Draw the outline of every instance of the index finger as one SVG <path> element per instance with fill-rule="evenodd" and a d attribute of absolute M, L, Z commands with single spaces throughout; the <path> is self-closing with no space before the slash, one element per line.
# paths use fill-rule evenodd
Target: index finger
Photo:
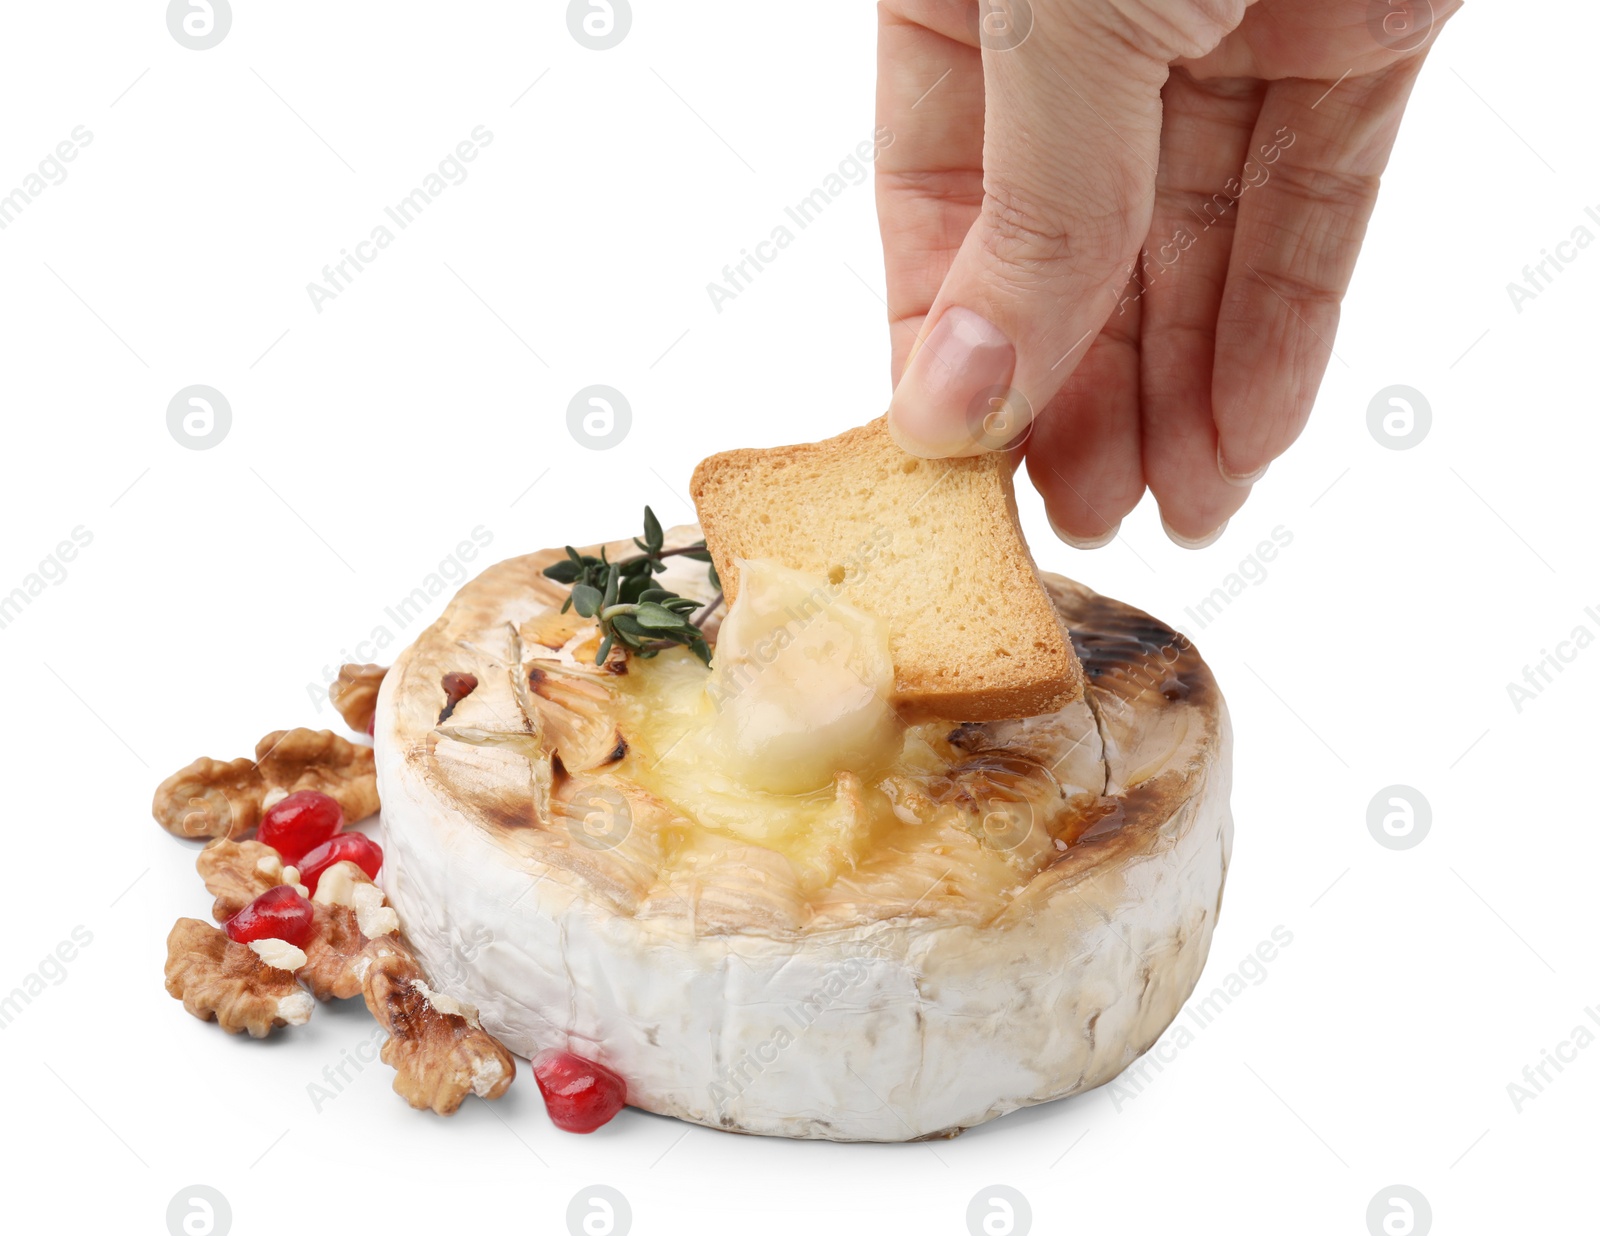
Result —
<path fill-rule="evenodd" d="M 929 311 L 983 200 L 984 91 L 981 52 L 968 27 L 973 6 L 965 0 L 885 0 L 879 7 L 877 130 L 880 145 L 875 188 L 884 253 L 892 347 L 892 378 L 898 382 Z"/>

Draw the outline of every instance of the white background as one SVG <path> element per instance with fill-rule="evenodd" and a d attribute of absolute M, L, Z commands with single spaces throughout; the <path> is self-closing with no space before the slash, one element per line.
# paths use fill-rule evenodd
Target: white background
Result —
<path fill-rule="evenodd" d="M 1441 36 L 1410 106 L 1310 428 L 1213 548 L 1191 554 L 1167 544 L 1148 501 L 1108 549 L 1081 554 L 1053 542 L 1032 493 L 1021 500 L 1039 561 L 1193 633 L 1227 692 L 1236 725 L 1236 857 L 1204 987 L 1218 983 L 1281 924 L 1294 938 L 1253 985 L 1129 1100 L 1091 1092 L 931 1145 L 835 1146 L 727 1136 L 630 1110 L 587 1139 L 553 1130 L 527 1072 L 495 1108 L 474 1099 L 450 1121 L 407 1110 L 376 1063 L 318 1112 L 306 1087 L 372 1034 L 359 1000 L 261 1044 L 194 1021 L 162 989 L 163 940 L 174 917 L 206 913 L 193 855 L 148 818 L 154 783 L 197 755 L 240 756 L 271 728 L 338 723 L 308 692 L 479 524 L 494 535 L 487 559 L 632 532 L 644 502 L 681 523 L 690 468 L 711 450 L 824 437 L 881 412 L 888 394 L 881 265 L 870 185 L 856 186 L 719 315 L 704 288 L 871 133 L 875 19 L 868 3 L 639 6 L 628 38 L 607 52 L 578 46 L 558 4 L 244 3 L 219 47 L 191 52 L 168 35 L 161 2 L 7 5 L 0 34 L 0 194 L 12 190 L 79 124 L 94 140 L 0 235 L 5 460 L 0 594 L 18 585 L 79 525 L 93 541 L 0 636 L 9 888 L 0 901 L 0 992 L 20 983 L 79 925 L 94 939 L 0 1035 L 9 1083 L 8 1225 L 25 1231 L 165 1231 L 169 1198 L 200 1182 L 230 1199 L 235 1231 L 406 1230 L 462 1221 L 493 1231 L 564 1232 L 567 1201 L 589 1183 L 623 1190 L 638 1232 L 965 1232 L 968 1200 L 996 1182 L 1026 1193 L 1039 1231 L 1365 1232 L 1368 1200 L 1396 1182 L 1426 1194 L 1439 1232 L 1590 1230 L 1600 1046 L 1582 1050 L 1519 1114 L 1506 1087 L 1596 1011 L 1594 715 L 1600 648 L 1587 648 L 1519 712 L 1506 687 L 1580 625 L 1600 635 L 1593 529 L 1597 245 L 1518 313 L 1505 286 L 1600 207 L 1593 151 L 1593 7 L 1569 2 L 1533 20 L 1473 4 Z M 457 184 L 319 314 L 305 288 L 480 124 L 494 137 Z M 591 382 L 625 392 L 634 426 L 615 450 L 586 451 L 565 430 L 568 399 Z M 167 401 L 193 382 L 224 392 L 234 421 L 220 446 L 193 452 L 168 435 Z M 1385 450 L 1366 428 L 1373 394 L 1398 382 L 1425 394 L 1433 428 L 1414 450 Z M 1434 822 L 1421 845 L 1395 853 L 1367 831 L 1368 801 L 1395 782 L 1422 792 Z M 1293 543 L 1204 629 L 1185 615 L 1281 524 Z"/>

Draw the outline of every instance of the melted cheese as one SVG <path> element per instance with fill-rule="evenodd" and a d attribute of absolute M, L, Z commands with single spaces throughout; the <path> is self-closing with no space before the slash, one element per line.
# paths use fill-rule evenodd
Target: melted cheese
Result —
<path fill-rule="evenodd" d="M 853 865 L 895 821 L 889 801 L 870 784 L 897 763 L 902 747 L 901 728 L 887 699 L 893 682 L 886 624 L 853 607 L 829 598 L 824 581 L 765 562 L 742 560 L 740 596 L 721 626 L 710 674 L 685 650 L 671 650 L 646 663 L 619 683 L 632 715 L 622 728 L 630 737 L 630 756 L 622 772 L 714 833 L 778 850 L 802 867 Z"/>
<path fill-rule="evenodd" d="M 888 699 L 894 684 L 887 624 L 833 596 L 824 580 L 764 561 L 739 559 L 740 583 L 738 599 L 722 625 L 705 694 L 714 714 L 707 735 L 708 747 L 725 770 L 748 786 L 778 794 L 800 794 L 829 787 L 838 772 L 872 773 L 894 755 L 899 729 Z"/>
<path fill-rule="evenodd" d="M 791 861 L 800 891 L 814 897 L 851 872 L 877 887 L 903 876 L 918 887 L 905 900 L 918 901 L 940 874 L 959 871 L 968 893 L 994 897 L 1041 863 L 1052 849 L 1044 817 L 1026 847 L 981 836 L 982 821 L 1003 816 L 1013 825 L 1016 803 L 987 804 L 978 786 L 956 787 L 946 777 L 955 753 L 942 741 L 951 724 L 934 721 L 908 726 L 897 717 L 889 701 L 893 680 L 887 627 L 881 620 L 831 597 L 824 581 L 771 563 L 741 560 L 740 597 L 721 626 L 710 673 L 684 648 L 665 651 L 611 684 L 623 707 L 620 730 L 628 736 L 628 756 L 615 771 L 680 812 L 685 825 L 671 831 L 666 858 L 674 869 L 713 858 L 731 841 L 770 848 Z M 839 891 L 847 900 L 860 895 L 853 886 Z"/>

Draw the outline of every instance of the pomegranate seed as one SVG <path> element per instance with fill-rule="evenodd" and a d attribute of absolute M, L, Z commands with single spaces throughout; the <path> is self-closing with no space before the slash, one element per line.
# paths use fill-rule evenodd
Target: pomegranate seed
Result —
<path fill-rule="evenodd" d="M 441 685 L 447 697 L 438 719 L 441 724 L 451 716 L 459 703 L 478 688 L 479 682 L 474 674 L 463 672 L 449 672 L 442 677 Z"/>
<path fill-rule="evenodd" d="M 548 1115 L 558 1128 L 575 1133 L 589 1133 L 609 1122 L 626 1103 L 626 1083 L 618 1074 L 603 1066 L 562 1050 L 549 1049 L 539 1053 L 532 1061 L 534 1077 L 546 1103 Z"/>
<path fill-rule="evenodd" d="M 299 791 L 285 797 L 264 813 L 257 831 L 258 840 L 276 849 L 287 866 L 297 864 L 305 854 L 333 837 L 344 825 L 344 814 L 338 802 L 328 795 L 313 791 Z"/>
<path fill-rule="evenodd" d="M 229 938 L 240 943 L 269 939 L 280 939 L 302 948 L 309 942 L 314 930 L 314 911 L 313 904 L 289 885 L 278 885 L 268 890 L 227 920 L 224 929 Z"/>
<path fill-rule="evenodd" d="M 297 865 L 300 881 L 311 893 L 315 893 L 319 877 L 331 866 L 341 861 L 353 861 L 370 878 L 375 880 L 382 866 L 383 857 L 381 848 L 363 833 L 350 832 L 337 834 L 306 854 Z"/>

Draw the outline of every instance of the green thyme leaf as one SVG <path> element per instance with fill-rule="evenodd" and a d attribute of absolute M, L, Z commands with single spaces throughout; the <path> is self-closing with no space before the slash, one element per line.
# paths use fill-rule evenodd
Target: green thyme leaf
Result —
<path fill-rule="evenodd" d="M 699 627 L 723 601 L 714 563 L 707 574 L 719 594 L 708 605 L 659 585 L 656 577 L 667 570 L 666 557 L 681 556 L 709 564 L 713 563 L 704 542 L 666 550 L 664 530 L 652 509 L 645 506 L 643 535 L 632 540 L 642 553 L 612 563 L 603 549 L 597 558 L 566 546 L 566 557 L 543 569 L 543 576 L 571 587 L 560 612 L 576 609 L 581 616 L 597 620 L 602 636 L 595 664 L 602 664 L 618 643 L 638 657 L 649 659 L 666 647 L 684 646 L 709 667 L 713 651 Z"/>
<path fill-rule="evenodd" d="M 646 602 L 636 607 L 632 616 L 643 628 L 656 631 L 680 630 L 686 625 L 681 615 L 656 602 Z"/>

